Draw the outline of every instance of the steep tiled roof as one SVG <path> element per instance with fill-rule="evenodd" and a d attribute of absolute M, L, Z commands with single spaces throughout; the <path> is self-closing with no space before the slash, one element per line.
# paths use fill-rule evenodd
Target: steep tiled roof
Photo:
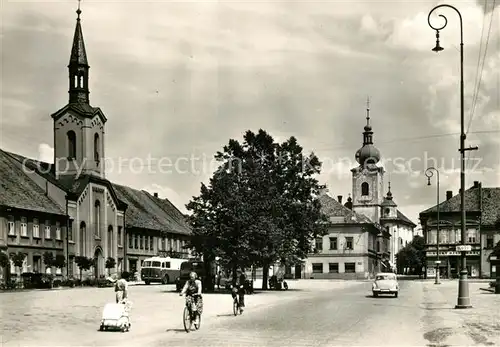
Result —
<path fill-rule="evenodd" d="M 472 188 L 465 191 L 465 203 L 467 211 L 480 211 L 479 202 L 479 188 Z M 459 194 L 454 196 L 450 199 L 442 202 L 439 205 L 439 212 L 460 212 L 461 203 L 461 199 Z M 437 205 L 436 205 L 420 213 L 420 215 L 425 215 L 431 213 L 437 212 Z"/>
<path fill-rule="evenodd" d="M 167 212 L 167 207 L 161 207 L 158 205 L 159 199 L 152 197 L 147 192 L 116 184 L 112 184 L 120 200 L 124 201 L 128 206 L 126 213 L 126 222 L 127 226 L 135 227 L 187 235 L 191 233 L 186 224 L 182 223 L 184 219 L 179 211 L 180 217 L 175 213 Z M 168 204 L 163 202 L 162 206 Z"/>
<path fill-rule="evenodd" d="M 500 225 L 500 188 L 481 188 L 482 194 L 482 202 L 480 197 L 480 189 L 477 187 L 473 187 L 465 191 L 465 203 L 466 211 L 473 211 L 478 212 L 482 210 L 481 217 L 482 225 L 491 226 Z M 439 212 L 460 212 L 461 204 L 460 194 L 459 194 L 439 204 Z M 437 206 L 434 206 L 420 213 L 421 218 L 429 214 L 437 212 Z"/>
<path fill-rule="evenodd" d="M 43 191 L 24 173 L 12 162 L 15 160 L 32 170 L 36 170 L 41 176 L 67 192 L 80 195 L 90 181 L 96 180 L 108 185 L 114 190 L 119 201 L 128 204 L 125 219 L 128 226 L 188 235 L 190 230 L 185 217 L 168 199 L 161 199 L 153 197 L 149 193 L 109 182 L 101 179 L 83 175 L 76 179 L 72 177 L 62 177 L 56 180 L 54 166 L 55 165 L 27 158 L 21 155 L 0 150 L 2 161 L 0 165 L 1 189 L 0 205 L 8 196 L 10 203 L 15 203 L 14 198 L 18 199 L 17 206 L 9 205 L 9 206 L 33 210 L 46 211 L 39 208 L 52 209 L 53 205 L 60 209 L 50 198 L 46 197 Z M 22 175 L 11 174 L 11 167 L 20 171 Z M 41 198 L 52 203 L 44 203 L 37 207 Z M 40 191 L 42 197 L 36 198 Z M 10 195 L 3 193 L 7 190 Z"/>
<path fill-rule="evenodd" d="M 402 221 L 406 223 L 410 224 L 414 226 L 416 226 L 417 225 L 413 222 L 407 217 L 399 210 L 397 210 L 397 218 Z"/>
<path fill-rule="evenodd" d="M 21 209 L 36 211 L 46 213 L 61 215 L 65 215 L 64 210 L 56 203 L 46 195 L 44 190 L 33 181 L 19 166 L 15 164 L 14 159 L 6 152 L 0 150 L 0 205 Z"/>
<path fill-rule="evenodd" d="M 359 214 L 349 209 L 338 202 L 338 201 L 326 194 L 322 194 L 319 198 L 322 207 L 322 211 L 328 218 L 333 217 L 343 217 L 344 219 L 343 223 L 355 223 L 362 224 L 366 223 L 373 224 L 369 218 L 361 214 Z"/>

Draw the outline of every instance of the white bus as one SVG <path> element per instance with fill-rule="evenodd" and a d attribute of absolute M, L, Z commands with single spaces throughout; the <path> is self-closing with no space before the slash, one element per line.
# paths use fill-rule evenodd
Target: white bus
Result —
<path fill-rule="evenodd" d="M 141 279 L 148 285 L 153 282 L 158 282 L 163 284 L 167 284 L 174 283 L 177 278 L 179 277 L 181 264 L 187 261 L 187 259 L 182 259 L 176 258 L 155 256 L 144 260 L 141 270 Z"/>

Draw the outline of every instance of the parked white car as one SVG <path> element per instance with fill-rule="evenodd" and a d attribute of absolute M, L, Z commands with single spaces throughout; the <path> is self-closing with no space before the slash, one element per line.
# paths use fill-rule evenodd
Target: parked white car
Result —
<path fill-rule="evenodd" d="M 389 294 L 394 295 L 397 299 L 399 292 L 399 286 L 396 274 L 392 273 L 377 273 L 374 281 L 372 285 L 372 292 L 374 297 L 383 294 Z"/>

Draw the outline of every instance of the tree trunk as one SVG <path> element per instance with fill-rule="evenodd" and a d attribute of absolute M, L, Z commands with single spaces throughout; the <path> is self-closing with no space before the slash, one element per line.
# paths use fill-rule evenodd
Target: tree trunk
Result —
<path fill-rule="evenodd" d="M 82 280 L 82 268 L 79 268 L 80 272 L 80 283 Z"/>
<path fill-rule="evenodd" d="M 266 263 L 264 263 L 263 266 L 262 286 L 262 290 L 267 290 L 268 288 L 268 279 L 269 265 Z"/>

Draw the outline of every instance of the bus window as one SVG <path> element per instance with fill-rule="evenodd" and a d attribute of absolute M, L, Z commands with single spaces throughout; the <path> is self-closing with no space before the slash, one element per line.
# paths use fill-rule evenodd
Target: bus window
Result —
<path fill-rule="evenodd" d="M 162 268 L 165 268 L 165 262 L 162 262 L 161 265 Z"/>
<path fill-rule="evenodd" d="M 150 267 L 151 265 L 151 261 L 144 261 L 143 266 L 144 267 Z"/>
<path fill-rule="evenodd" d="M 170 262 L 166 262 L 165 265 L 166 268 L 170 268 L 171 266 Z"/>
<path fill-rule="evenodd" d="M 152 263 L 152 267 L 160 267 L 160 262 L 158 261 L 153 261 Z"/>

